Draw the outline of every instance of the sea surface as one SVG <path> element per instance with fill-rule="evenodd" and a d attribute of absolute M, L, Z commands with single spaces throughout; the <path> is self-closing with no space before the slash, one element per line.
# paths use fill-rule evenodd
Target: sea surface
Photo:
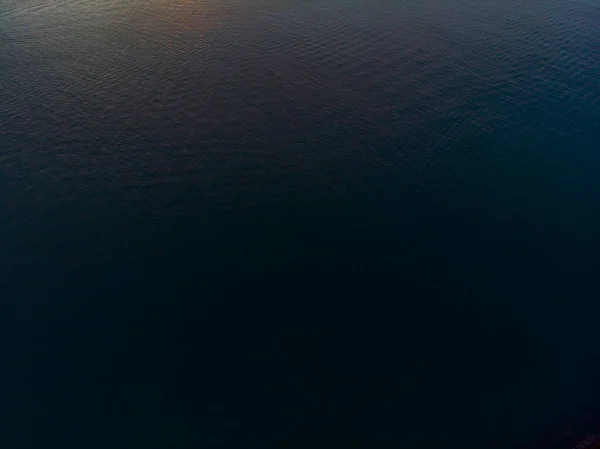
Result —
<path fill-rule="evenodd" d="M 589 0 L 0 0 L 0 445 L 3 449 L 260 448 L 520 449 L 544 440 L 597 409 L 600 401 L 600 2 Z"/>

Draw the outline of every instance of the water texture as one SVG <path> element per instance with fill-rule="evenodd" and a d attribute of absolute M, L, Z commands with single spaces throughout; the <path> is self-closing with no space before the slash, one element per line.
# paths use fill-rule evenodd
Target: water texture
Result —
<path fill-rule="evenodd" d="M 519 448 L 539 440 L 600 403 L 599 257 L 600 195 L 600 4 L 591 0 L 0 0 L 0 327 L 2 363 L 0 378 L 0 441 L 5 448 L 167 448 L 434 447 Z"/>

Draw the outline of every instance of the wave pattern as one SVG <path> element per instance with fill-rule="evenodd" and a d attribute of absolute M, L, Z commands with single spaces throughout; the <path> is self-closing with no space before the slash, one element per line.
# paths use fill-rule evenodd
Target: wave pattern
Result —
<path fill-rule="evenodd" d="M 0 0 L 0 281 L 15 313 L 32 318 L 29 326 L 14 332 L 20 336 L 62 321 L 51 304 L 66 296 L 91 298 L 100 283 L 116 297 L 139 279 L 160 278 L 169 286 L 182 277 L 217 272 L 297 272 L 310 267 L 326 271 L 403 272 L 415 264 L 432 264 L 490 301 L 514 311 L 537 337 L 561 352 L 554 371 L 535 371 L 544 384 L 521 401 L 533 410 L 551 393 L 564 398 L 581 394 L 585 382 L 556 393 L 589 360 L 584 353 L 600 344 L 589 299 L 599 297 L 594 277 L 600 261 L 596 250 L 600 203 L 600 3 L 594 0 L 15 0 Z M 394 423 L 377 432 L 395 434 Z M 348 356 L 348 367 L 360 365 Z"/>

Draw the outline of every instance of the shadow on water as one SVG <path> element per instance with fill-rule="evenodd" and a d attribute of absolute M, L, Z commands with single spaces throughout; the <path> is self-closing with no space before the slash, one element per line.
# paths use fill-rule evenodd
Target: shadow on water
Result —
<path fill-rule="evenodd" d="M 142 443 L 148 447 L 262 447 L 285 448 L 346 446 L 351 448 L 436 447 L 440 442 L 457 441 L 456 447 L 481 447 L 481 441 L 507 443 L 528 437 L 528 429 L 554 398 L 556 361 L 550 348 L 519 322 L 502 304 L 492 305 L 455 272 L 451 258 L 427 257 L 446 235 L 408 244 L 406 236 L 397 237 L 393 223 L 362 210 L 362 221 L 323 206 L 250 217 L 221 228 L 209 246 L 189 247 L 143 262 L 114 277 L 85 282 L 85 292 L 73 293 L 73 300 L 64 297 L 61 315 L 40 317 L 26 349 L 37 357 L 20 357 L 22 390 L 12 393 L 18 404 L 27 399 L 57 404 L 82 430 L 112 427 L 93 444 L 120 447 Z M 410 234 L 411 223 L 407 220 L 402 230 Z"/>
<path fill-rule="evenodd" d="M 361 220 L 328 206 L 276 211 L 274 215 L 260 214 L 221 227 L 208 246 L 174 246 L 172 253 L 131 265 L 129 269 L 87 279 L 71 298 L 61 298 L 61 312 L 38 299 L 38 308 L 55 314 L 39 313 L 29 325 L 33 329 L 20 346 L 24 355 L 13 355 L 20 389 L 12 389 L 12 403 L 55 404 L 30 406 L 37 410 L 53 409 L 54 420 L 75 422 L 80 433 L 52 430 L 45 441 L 71 441 L 74 448 L 91 432 L 100 435 L 89 447 L 131 447 L 132 443 L 152 447 L 268 447 L 431 448 L 439 446 L 511 448 L 538 435 L 556 410 L 559 387 L 557 360 L 552 348 L 514 315 L 506 305 L 489 301 L 455 268 L 451 254 L 465 242 L 458 239 L 452 246 L 443 231 L 420 241 L 408 238 L 412 230 L 425 225 L 405 219 L 400 236 L 394 222 L 361 209 Z M 32 415 L 32 428 L 54 422 L 38 410 Z M 445 241 L 445 257 L 431 257 Z"/>
<path fill-rule="evenodd" d="M 281 246 L 272 249 L 269 258 L 244 270 L 234 270 L 206 279 L 186 279 L 178 284 L 177 293 L 165 286 L 156 317 L 148 320 L 138 344 L 157 349 L 130 368 L 135 372 L 147 363 L 153 366 L 166 408 L 179 411 L 187 417 L 198 417 L 217 409 L 234 428 L 224 439 L 232 444 L 274 447 L 430 447 L 454 437 L 462 448 L 475 439 L 474 448 L 491 437 L 506 442 L 527 434 L 530 419 L 542 410 L 553 393 L 554 360 L 549 349 L 500 306 L 490 306 L 464 283 L 451 275 L 452 268 L 431 260 L 414 259 L 403 260 L 393 253 L 400 249 L 390 241 L 377 243 L 377 233 L 367 233 L 368 238 L 350 238 L 350 229 L 338 224 L 326 235 L 315 231 L 287 240 L 279 235 L 281 245 L 303 242 L 302 257 L 291 260 Z M 157 322 L 164 327 L 156 336 Z M 380 264 L 368 265 L 376 256 Z"/>

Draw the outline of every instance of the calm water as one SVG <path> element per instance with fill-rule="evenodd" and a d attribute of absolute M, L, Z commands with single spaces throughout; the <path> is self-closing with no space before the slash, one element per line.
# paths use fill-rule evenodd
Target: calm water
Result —
<path fill-rule="evenodd" d="M 600 401 L 599 251 L 600 207 L 600 3 L 589 0 L 0 0 L 0 298 L 1 310 L 0 438 L 3 448 L 435 448 L 518 448 L 551 434 Z"/>

